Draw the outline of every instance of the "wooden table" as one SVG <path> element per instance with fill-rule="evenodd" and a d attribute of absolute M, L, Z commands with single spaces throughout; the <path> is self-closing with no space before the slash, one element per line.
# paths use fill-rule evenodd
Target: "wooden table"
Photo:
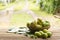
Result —
<path fill-rule="evenodd" d="M 8 33 L 4 31 L 5 32 L 1 31 L 0 32 L 0 40 L 60 40 L 60 28 L 59 30 L 55 30 L 54 32 L 54 30 L 52 31 L 53 33 L 52 37 L 47 39 L 40 39 L 42 38 L 34 39 L 30 38 L 23 35 L 11 33 Z"/>

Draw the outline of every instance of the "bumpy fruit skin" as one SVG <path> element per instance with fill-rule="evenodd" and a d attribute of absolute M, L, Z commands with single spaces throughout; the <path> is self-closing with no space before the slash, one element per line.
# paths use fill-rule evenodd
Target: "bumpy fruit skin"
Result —
<path fill-rule="evenodd" d="M 40 25 L 42 25 L 43 21 L 42 20 L 38 18 L 37 20 L 37 24 Z"/>
<path fill-rule="evenodd" d="M 41 37 L 41 33 L 37 32 L 35 32 L 35 34 L 37 37 Z"/>
<path fill-rule="evenodd" d="M 39 31 L 39 33 L 43 34 L 44 32 L 43 31 Z"/>
<path fill-rule="evenodd" d="M 34 33 L 36 30 L 36 24 L 33 22 L 31 22 L 30 27 L 31 28 L 29 28 L 32 33 Z"/>
<path fill-rule="evenodd" d="M 50 23 L 48 21 L 44 21 L 44 22 L 40 19 L 38 17 L 37 21 L 34 21 L 30 23 L 27 23 L 27 27 L 28 27 L 31 33 L 36 33 L 34 32 L 38 31 L 46 29 L 49 29 L 50 27 Z"/>
<path fill-rule="evenodd" d="M 35 20 L 34 22 L 29 23 L 31 24 L 27 23 L 27 26 L 32 33 L 35 33 L 33 32 L 41 30 L 42 26 L 37 24 Z"/>
<path fill-rule="evenodd" d="M 47 32 L 48 36 L 49 39 L 52 35 L 52 32 Z"/>
<path fill-rule="evenodd" d="M 35 23 L 32 22 L 31 25 L 30 25 L 33 30 L 35 27 Z"/>
<path fill-rule="evenodd" d="M 36 25 L 36 31 L 40 31 L 42 28 L 42 26 L 40 25 Z"/>
<path fill-rule="evenodd" d="M 50 23 L 47 21 L 43 22 L 43 23 L 42 27 L 43 25 L 42 29 L 49 29 L 50 27 Z"/>
<path fill-rule="evenodd" d="M 46 33 L 49 31 L 46 29 L 44 29 L 43 32 Z"/>
<path fill-rule="evenodd" d="M 41 37 L 44 39 L 48 38 L 48 37 L 47 33 L 43 33 Z"/>

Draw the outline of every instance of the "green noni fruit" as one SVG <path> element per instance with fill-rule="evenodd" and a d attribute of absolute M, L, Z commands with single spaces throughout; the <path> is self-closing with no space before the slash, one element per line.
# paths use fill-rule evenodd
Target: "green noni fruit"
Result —
<path fill-rule="evenodd" d="M 44 39 L 48 38 L 48 34 L 47 33 L 43 33 L 41 37 Z"/>
<path fill-rule="evenodd" d="M 49 31 L 46 29 L 44 29 L 43 32 L 46 33 Z"/>
<path fill-rule="evenodd" d="M 49 39 L 52 35 L 52 32 L 47 32 L 48 36 Z"/>
<path fill-rule="evenodd" d="M 39 32 L 35 32 L 35 34 L 36 36 L 41 37 L 41 33 Z"/>

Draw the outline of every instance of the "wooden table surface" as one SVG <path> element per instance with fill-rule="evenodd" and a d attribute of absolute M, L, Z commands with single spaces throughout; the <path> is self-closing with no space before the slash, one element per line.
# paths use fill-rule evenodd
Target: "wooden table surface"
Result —
<path fill-rule="evenodd" d="M 19 34 L 9 33 L 8 33 L 5 31 L 0 31 L 0 40 L 60 40 L 60 29 L 56 30 L 52 30 L 53 34 L 51 38 L 45 39 L 40 39 L 42 38 L 37 39 L 33 39 Z"/>

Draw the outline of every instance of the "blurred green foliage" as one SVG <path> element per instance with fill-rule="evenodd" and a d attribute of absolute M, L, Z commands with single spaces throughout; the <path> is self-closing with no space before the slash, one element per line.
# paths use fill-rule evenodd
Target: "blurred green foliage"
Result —
<path fill-rule="evenodd" d="M 40 8 L 44 11 L 45 11 L 49 13 L 55 13 L 55 10 L 57 10 L 57 8 L 60 8 L 60 0 L 40 0 Z"/>

